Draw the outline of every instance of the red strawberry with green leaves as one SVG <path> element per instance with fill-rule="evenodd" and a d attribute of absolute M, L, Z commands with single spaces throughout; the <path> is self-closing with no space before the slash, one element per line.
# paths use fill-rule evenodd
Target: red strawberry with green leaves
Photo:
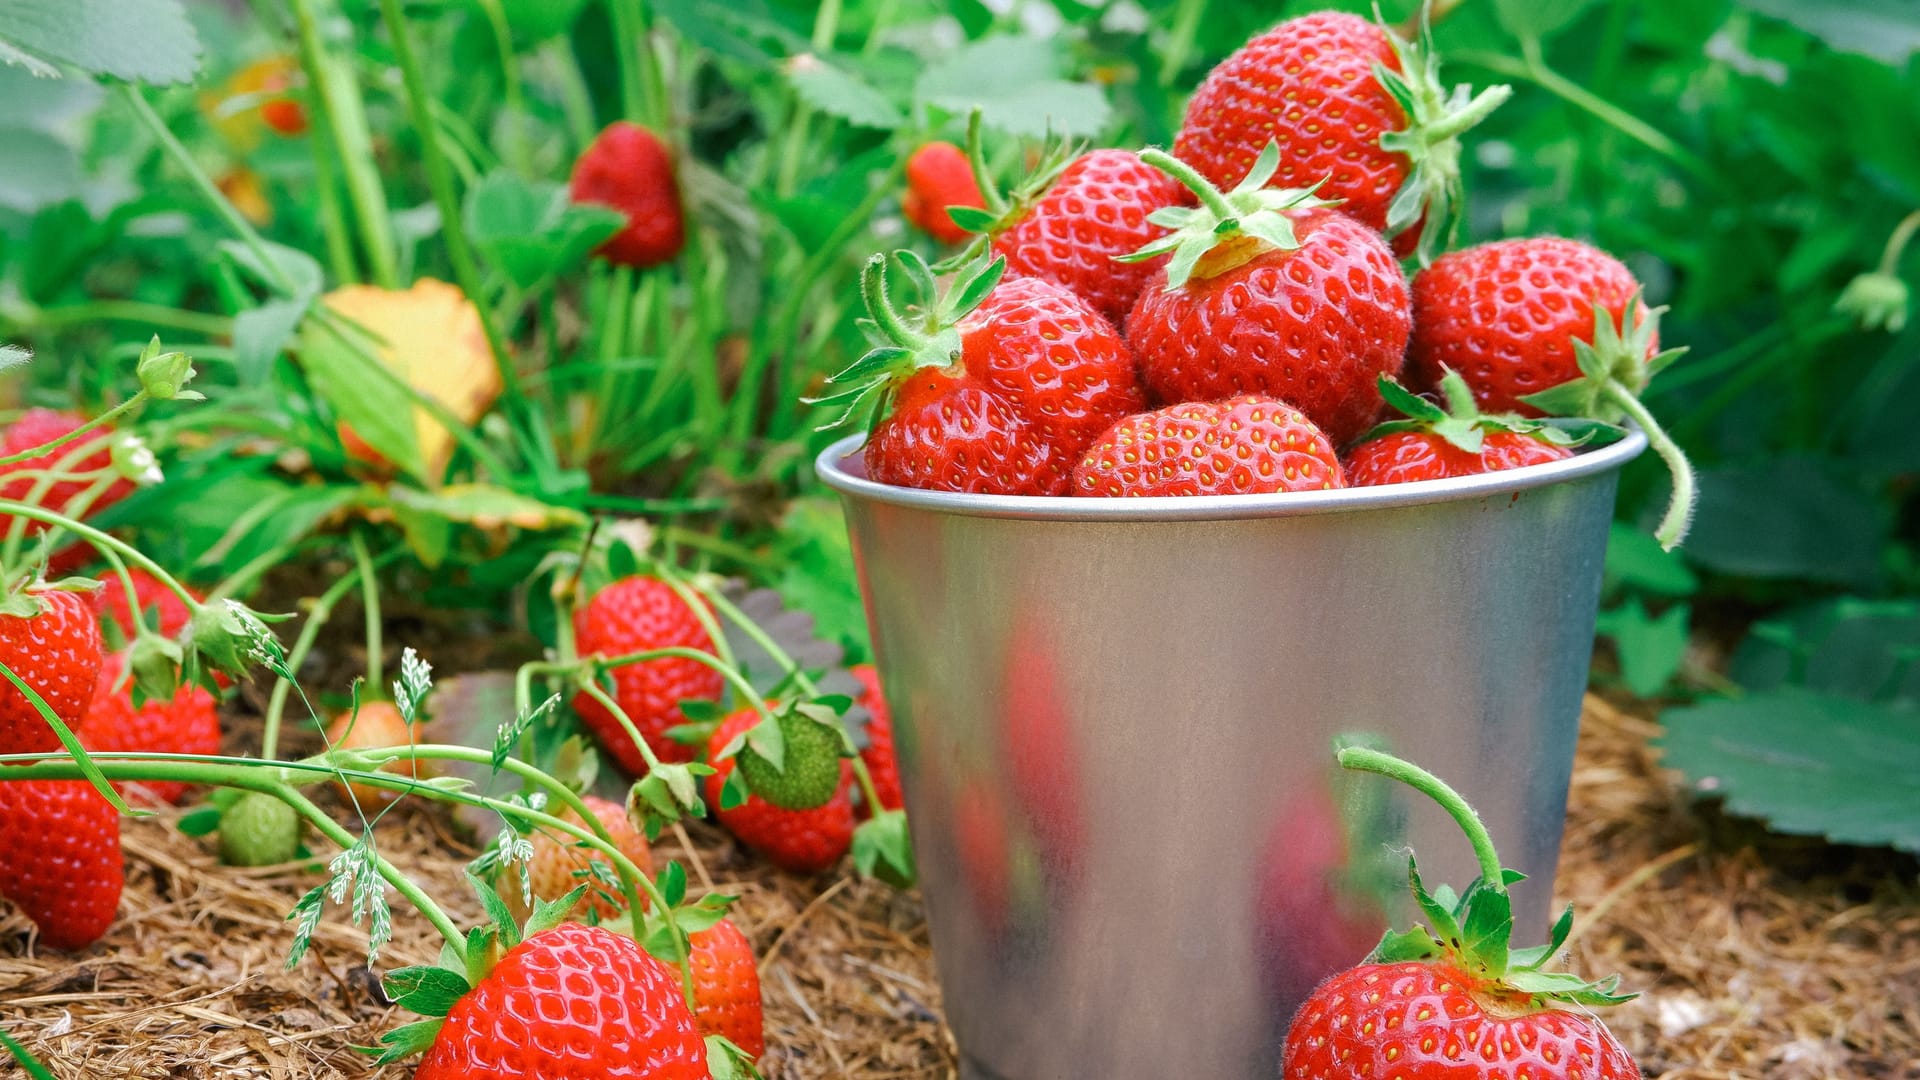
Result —
<path fill-rule="evenodd" d="M 6 766 L 0 766 L 0 838 L 4 838 L 4 856 L 0 858 L 0 896 L 12 901 L 37 925 L 41 942 L 63 951 L 84 948 L 104 934 L 116 916 L 124 875 L 118 813 L 90 783 L 82 780 L 6 779 Z"/>
<path fill-rule="evenodd" d="M 902 313 L 889 297 L 885 257 L 875 255 L 863 273 L 863 290 L 878 346 L 832 380 L 839 390 L 818 402 L 844 403 L 848 416 L 875 414 L 865 453 L 866 473 L 877 482 L 938 490 L 1009 495 L 1064 495 L 1073 461 L 1112 422 L 1145 406 L 1132 351 L 1105 317 L 1067 289 L 1035 278 L 1002 278 L 1006 262 L 1000 258 L 976 270 L 929 307 Z M 916 254 L 902 251 L 895 257 L 926 298 L 937 294 L 932 272 Z"/>
<path fill-rule="evenodd" d="M 119 651 L 103 661 L 97 689 L 85 720 L 82 741 L 88 750 L 95 753 L 142 752 L 212 755 L 221 752 L 221 730 L 215 702 L 208 690 L 195 686 L 180 686 L 170 699 L 149 699 L 135 707 L 133 680 L 126 676 L 127 654 Z M 157 801 L 178 805 L 188 786 L 185 782 L 152 780 L 118 783 L 115 788 L 124 792 L 143 791 Z"/>
<path fill-rule="evenodd" d="M 1088 451 L 1074 471 L 1074 495 L 1110 497 L 1231 495 L 1331 489 L 1347 486 L 1337 452 L 1323 433 L 1300 412 L 1282 401 L 1255 395 L 1243 395 L 1219 401 L 1185 403 L 1126 418 L 1114 426 Z"/>
<path fill-rule="evenodd" d="M 0 663 L 31 687 L 70 729 L 80 727 L 91 703 L 102 664 L 102 649 L 95 594 L 54 587 L 35 587 L 15 593 L 0 602 Z M 35 706 L 9 679 L 0 683 L 0 753 L 35 753 L 60 749 L 60 739 Z"/>
<path fill-rule="evenodd" d="M 672 261 L 683 247 L 685 236 L 682 204 L 672 152 L 652 131 L 628 121 L 616 121 L 604 129 L 575 161 L 570 181 L 571 202 L 609 207 L 625 215 L 627 220 L 621 230 L 601 245 L 596 254 L 612 264 L 644 269 Z"/>
<path fill-rule="evenodd" d="M 1383 375 L 1379 389 L 1389 404 L 1408 418 L 1381 423 L 1347 452 L 1346 467 L 1350 486 L 1376 486 L 1481 474 L 1566 459 L 1580 438 L 1570 430 L 1510 414 L 1481 413 L 1466 383 L 1457 372 L 1447 371 L 1439 383 L 1445 407 L 1416 395 Z"/>
<path fill-rule="evenodd" d="M 1161 238 L 1167 230 L 1149 220 L 1154 212 L 1183 200 L 1185 191 L 1166 174 L 1144 163 L 1135 152 L 1103 148 L 1075 155 L 1064 145 L 1054 148 L 1009 198 L 1001 193 L 988 172 L 980 142 L 978 111 L 969 124 L 969 155 L 982 199 L 978 209 L 956 211 L 954 220 L 986 238 L 963 253 L 963 258 L 977 255 L 984 246 L 1006 260 L 1009 274 L 1041 278 L 1069 289 L 1118 326 L 1158 267 L 1152 262 L 1121 263 L 1115 260 Z"/>
<path fill-rule="evenodd" d="M 694 983 L 695 1021 L 703 1034 L 723 1036 L 755 1059 L 764 1055 L 766 1047 L 761 989 L 756 962 L 749 939 L 733 922 L 723 918 L 711 926 L 689 935 L 689 960 Z"/>
<path fill-rule="evenodd" d="M 950 142 L 934 141 L 922 145 L 910 157 L 906 166 L 907 190 L 902 199 L 902 212 L 909 222 L 942 243 L 957 244 L 965 242 L 971 234 L 951 217 L 948 210 L 953 207 L 979 208 L 985 205 L 972 165 L 965 151 Z"/>
<path fill-rule="evenodd" d="M 1401 369 L 1411 321 L 1406 281 L 1392 252 L 1377 233 L 1307 192 L 1266 188 L 1279 156 L 1271 143 L 1239 187 L 1224 195 L 1187 166 L 1154 149 L 1142 152 L 1143 159 L 1177 177 L 1201 197 L 1200 207 L 1169 207 L 1153 216 L 1174 231 L 1128 258 L 1172 256 L 1162 274 L 1143 291 L 1126 321 L 1127 338 L 1139 355 L 1143 377 L 1155 398 L 1167 403 L 1211 401 L 1246 393 L 1279 398 L 1302 412 L 1338 446 L 1370 428 L 1382 405 L 1374 382 Z"/>
<path fill-rule="evenodd" d="M 1414 328 L 1408 358 L 1415 373 L 1429 385 L 1437 384 L 1445 369 L 1459 372 L 1482 409 L 1585 418 L 1608 422 L 1630 419 L 1642 429 L 1673 475 L 1673 497 L 1656 535 L 1669 550 L 1685 536 L 1695 497 L 1691 465 L 1638 398 L 1652 378 L 1684 354 L 1684 349 L 1661 351 L 1658 344 L 1659 309 L 1646 309 L 1637 282 L 1622 263 L 1591 245 L 1552 236 L 1493 242 L 1443 256 L 1416 276 L 1413 285 Z"/>
<path fill-rule="evenodd" d="M 114 429 L 103 425 L 55 448 L 0 468 L 0 499 L 30 503 L 81 520 L 122 500 L 135 490 L 135 484 L 118 475 L 109 442 Z M 34 449 L 70 435 L 87 423 L 85 416 L 36 407 L 24 413 L 8 427 L 0 441 L 0 456 L 10 456 Z M 65 546 L 53 556 L 50 566 L 54 573 L 67 573 L 83 565 L 93 557 L 92 545 L 80 543 Z M 53 471 L 91 476 L 53 480 L 36 494 L 45 478 L 12 474 Z M 32 536 L 46 532 L 47 523 L 29 519 L 24 525 L 25 535 Z M 11 531 L 14 517 L 0 514 L 0 537 Z"/>
<path fill-rule="evenodd" d="M 1388 934 L 1363 963 L 1327 978 L 1299 1008 L 1286 1037 L 1281 1075 L 1289 1078 L 1404 1077 L 1408 1080 L 1503 1080 L 1514 1077 L 1638 1080 L 1638 1066 L 1591 1010 L 1628 999 L 1616 992 L 1617 978 L 1595 983 L 1547 966 L 1572 929 L 1571 908 L 1556 922 L 1548 945 L 1522 949 L 1511 948 L 1512 914 L 1507 888 L 1523 876 L 1503 868 L 1479 818 L 1463 799 L 1436 777 L 1385 753 L 1350 747 L 1339 752 L 1341 765 L 1397 778 L 1433 798 L 1463 827 L 1479 858 L 1483 874 L 1456 898 L 1446 890 L 1430 895 L 1409 859 L 1411 890 L 1431 925 Z"/>
<path fill-rule="evenodd" d="M 761 713 L 749 707 L 725 717 L 710 735 L 707 745 L 708 759 L 716 771 L 704 778 L 706 802 L 714 809 L 719 823 L 746 845 L 764 856 L 776 866 L 797 873 L 816 873 L 836 865 L 851 847 L 855 824 L 850 795 L 851 767 L 842 762 L 840 785 L 826 804 L 809 809 L 783 809 L 751 794 L 737 806 L 722 798 L 727 780 L 737 766 L 737 758 L 718 756 L 734 740 L 762 721 Z"/>
<path fill-rule="evenodd" d="M 861 683 L 862 689 L 857 701 L 869 711 L 866 727 L 867 743 L 860 754 L 868 769 L 882 810 L 903 810 L 904 802 L 895 750 L 891 713 L 882 688 L 878 672 L 871 664 L 854 665 L 849 672 Z M 870 817 L 875 808 L 863 804 L 859 809 L 862 817 Z"/>
<path fill-rule="evenodd" d="M 1270 180 L 1282 188 L 1322 185 L 1321 193 L 1368 227 L 1396 238 L 1401 253 L 1418 253 L 1422 261 L 1451 243 L 1461 214 L 1460 137 L 1511 95 L 1508 86 L 1492 86 L 1475 95 L 1465 86 L 1448 91 L 1440 81 L 1438 61 L 1424 21 L 1418 44 L 1357 15 L 1325 11 L 1293 18 L 1256 37 L 1217 66 L 1190 98 L 1173 153 L 1219 187 L 1239 182 L 1269 142 L 1277 143 L 1282 157 Z"/>
<path fill-rule="evenodd" d="M 613 583 L 595 594 L 574 616 L 575 644 L 580 655 L 611 658 L 669 647 L 683 647 L 710 653 L 716 648 L 705 623 L 679 591 L 660 577 L 636 573 Z M 711 666 L 683 657 L 665 657 L 613 667 L 611 696 L 663 763 L 692 761 L 693 749 L 666 736 L 668 729 L 686 722 L 679 703 L 690 700 L 712 701 L 720 698 L 725 686 L 723 677 Z M 587 727 L 626 772 L 635 776 L 646 772 L 646 762 L 619 718 L 583 691 L 572 702 Z"/>
<path fill-rule="evenodd" d="M 412 1010 L 434 1018 L 389 1032 L 381 1062 L 396 1060 L 424 1047 L 426 1052 L 414 1076 L 418 1080 L 516 1080 L 536 1076 L 546 1080 L 708 1080 L 707 1047 L 685 998 L 677 971 L 644 951 L 634 940 L 604 928 L 569 924 L 534 931 L 542 918 L 538 911 L 524 941 L 515 932 L 496 946 L 507 950 L 489 970 L 469 938 L 468 977 L 442 968 L 411 968 L 391 973 L 385 981 L 389 995 Z"/>

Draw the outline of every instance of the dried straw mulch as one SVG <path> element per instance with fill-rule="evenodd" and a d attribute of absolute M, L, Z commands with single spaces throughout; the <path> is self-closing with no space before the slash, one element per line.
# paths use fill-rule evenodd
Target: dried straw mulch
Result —
<path fill-rule="evenodd" d="M 1581 971 L 1618 971 L 1646 995 L 1614 1013 L 1612 1024 L 1651 1076 L 1674 1078 L 1920 1078 L 1920 895 L 1912 859 L 1781 842 L 1692 808 L 1655 764 L 1646 742 L 1657 729 L 1643 717 L 1593 697 L 1584 726 L 1559 890 L 1583 911 L 1574 949 Z M 282 965 L 288 938 L 281 916 L 316 877 L 301 868 L 243 872 L 218 866 L 207 843 L 180 836 L 165 818 L 126 825 L 128 883 L 120 921 L 104 941 L 77 957 L 29 950 L 22 917 L 0 912 L 0 1026 L 29 1046 L 62 1077 L 358 1077 L 374 1072 L 354 1050 L 406 1018 L 383 1001 L 363 962 L 364 936 L 330 912 L 309 959 L 291 974 Z M 947 1076 L 954 1054 L 943 1026 L 918 900 L 842 876 L 802 880 L 768 872 L 716 831 L 696 825 L 681 839 L 663 837 L 662 854 L 687 860 L 698 883 L 741 895 L 737 916 L 762 955 L 772 1078 Z M 478 916 L 460 881 L 460 861 L 473 853 L 437 811 L 415 808 L 383 824 L 384 852 L 425 881 L 462 919 Z M 401 914 L 385 963 L 427 962 L 438 945 L 425 921 Z"/>

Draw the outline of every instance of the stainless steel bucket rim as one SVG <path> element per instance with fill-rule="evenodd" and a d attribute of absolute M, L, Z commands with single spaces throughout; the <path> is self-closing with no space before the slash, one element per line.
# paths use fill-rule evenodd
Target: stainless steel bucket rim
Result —
<path fill-rule="evenodd" d="M 832 443 L 818 455 L 815 468 L 824 482 L 842 493 L 894 505 L 966 516 L 1088 522 L 1164 522 L 1266 518 L 1385 509 L 1513 494 L 1606 473 L 1625 465 L 1648 447 L 1645 434 L 1630 426 L 1624 438 L 1559 461 L 1467 477 L 1369 487 L 1259 495 L 1117 498 L 1009 496 L 941 492 L 883 484 L 868 479 L 857 453 L 866 437 L 857 433 Z"/>

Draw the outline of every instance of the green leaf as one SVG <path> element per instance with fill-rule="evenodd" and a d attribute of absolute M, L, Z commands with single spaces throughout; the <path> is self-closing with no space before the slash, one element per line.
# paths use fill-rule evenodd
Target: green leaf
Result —
<path fill-rule="evenodd" d="M 1909 600 L 1882 601 L 1856 597 L 1842 597 L 1827 602 L 1801 606 L 1759 623 L 1737 648 L 1727 669 L 1732 679 L 1750 691 L 1770 690 L 1785 685 L 1867 700 L 1920 699 L 1920 602 Z"/>
<path fill-rule="evenodd" d="M 876 814 L 856 828 L 851 846 L 856 868 L 861 875 L 878 879 L 898 889 L 910 888 L 915 881 L 916 867 L 905 814 L 895 809 Z"/>
<path fill-rule="evenodd" d="M 1103 92 L 1093 85 L 1064 80 L 1059 51 L 1050 42 L 1030 37 L 993 36 L 959 47 L 923 73 L 914 91 L 918 100 L 960 116 L 978 106 L 983 124 L 1009 135 L 1036 137 L 1051 135 L 1094 136 L 1104 132 L 1113 111 Z"/>
<path fill-rule="evenodd" d="M 667 904 L 677 908 L 685 898 L 688 881 L 684 868 L 677 862 L 669 861 L 656 877 L 656 884 Z"/>
<path fill-rule="evenodd" d="M 1780 457 L 1753 464 L 1707 470 L 1700 473 L 1697 515 L 1685 551 L 1694 562 L 1728 575 L 1753 578 L 1796 579 L 1829 584 L 1869 586 L 1878 582 L 1882 572 L 1881 554 L 1891 524 L 1885 505 L 1852 468 L 1841 462 L 1805 457 Z"/>
<path fill-rule="evenodd" d="M 227 240 L 218 245 L 220 252 L 229 259 L 254 283 L 279 295 L 298 300 L 312 301 L 324 288 L 324 272 L 315 258 L 304 251 L 263 240 L 264 258 L 250 246 L 239 241 Z"/>
<path fill-rule="evenodd" d="M 477 247 L 522 289 L 577 268 L 597 246 L 625 226 L 625 215 L 606 207 L 572 203 L 563 184 L 527 181 L 505 169 L 495 169 L 468 190 L 464 215 L 468 232 Z"/>
<path fill-rule="evenodd" d="M 574 908 L 592 887 L 590 883 L 583 883 L 576 886 L 563 896 L 554 900 L 537 900 L 534 909 L 527 920 L 524 929 L 526 936 L 530 937 L 560 925 L 566 921 Z M 589 863 L 590 870 L 599 871 L 605 869 L 604 863 L 593 861 Z"/>
<path fill-rule="evenodd" d="M 1510 898 L 1504 893 L 1481 888 L 1473 896 L 1461 928 L 1463 949 L 1466 955 L 1485 963 L 1489 972 L 1500 973 L 1506 970 L 1513 923 Z"/>
<path fill-rule="evenodd" d="M 382 986 L 389 1000 L 423 1016 L 444 1018 L 458 1000 L 471 989 L 466 980 L 459 974 L 438 966 L 417 966 L 394 970 L 382 978 Z"/>
<path fill-rule="evenodd" d="M 788 82 L 802 99 L 815 108 L 860 127 L 891 129 L 904 125 L 905 118 L 899 108 L 882 93 L 858 77 L 833 64 L 816 58 L 809 57 L 803 62 L 789 64 L 786 75 Z"/>
<path fill-rule="evenodd" d="M 271 365 L 293 340 L 310 305 L 310 301 L 291 299 L 275 299 L 237 314 L 233 324 L 233 359 L 242 387 L 264 386 L 269 381 Z"/>
<path fill-rule="evenodd" d="M 489 922 L 499 928 L 500 947 L 504 951 L 510 951 L 521 942 L 520 928 L 511 910 L 490 883 L 469 874 L 469 881 L 482 904 Z"/>
<path fill-rule="evenodd" d="M 1822 835 L 1834 843 L 1886 846 L 1920 854 L 1920 708 L 1909 702 L 1879 704 L 1789 687 L 1733 699 L 1668 710 L 1661 718 L 1667 732 L 1659 739 L 1664 765 L 1682 771 L 1699 797 L 1721 797 L 1730 812 L 1761 819 L 1783 833 Z"/>
<path fill-rule="evenodd" d="M 1542 41 L 1564 29 L 1582 15 L 1595 0 L 1495 0 L 1494 9 L 1500 25 L 1516 38 L 1523 40 Z"/>
<path fill-rule="evenodd" d="M 200 806 L 184 814 L 179 820 L 176 826 L 183 835 L 199 837 L 213 834 L 219 827 L 223 811 L 218 806 Z"/>
<path fill-rule="evenodd" d="M 84 188 L 80 162 L 76 151 L 63 141 L 47 133 L 22 127 L 0 127 L 0 144 L 7 148 L 0 155 L 0 209 L 31 213 L 78 196 Z"/>
<path fill-rule="evenodd" d="M 1639 596 L 1633 596 L 1619 606 L 1600 612 L 1597 621 L 1597 633 L 1614 639 L 1624 679 L 1636 695 L 1647 697 L 1660 693 L 1680 668 L 1690 637 L 1690 605 L 1674 604 L 1657 616 L 1650 616 Z"/>
<path fill-rule="evenodd" d="M 434 1018 L 407 1024 L 384 1033 L 379 1040 L 383 1048 L 373 1062 L 380 1065 L 396 1063 L 414 1055 L 424 1053 L 431 1047 L 444 1023 L 442 1019 Z"/>
<path fill-rule="evenodd" d="M 1834 49 L 1868 56 L 1898 67 L 1920 47 L 1920 12 L 1910 0 L 1737 0 L 1743 7 L 1787 22 L 1821 39 Z M 1507 0 L 1520 4 L 1525 0 Z"/>
<path fill-rule="evenodd" d="M 53 65 L 72 65 L 89 74 L 157 84 L 188 82 L 199 70 L 200 44 L 179 0 L 0 0 L 0 60 L 28 64 L 32 58 Z"/>
<path fill-rule="evenodd" d="M 412 404 L 391 386 L 391 378 L 376 355 L 377 344 L 359 331 L 315 321 L 308 323 L 300 338 L 299 355 L 314 388 L 337 412 L 341 420 L 380 455 L 423 482 L 427 480 Z"/>
<path fill-rule="evenodd" d="M 1653 536 L 1626 523 L 1616 522 L 1611 525 L 1605 559 L 1605 568 L 1608 590 L 1631 588 L 1661 596 L 1684 597 L 1693 595 L 1699 587 L 1698 579 L 1679 553 L 1665 550 Z"/>

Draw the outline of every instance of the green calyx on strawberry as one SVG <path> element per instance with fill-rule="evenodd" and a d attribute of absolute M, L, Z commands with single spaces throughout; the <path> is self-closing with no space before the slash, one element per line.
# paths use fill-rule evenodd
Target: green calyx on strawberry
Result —
<path fill-rule="evenodd" d="M 1147 220 L 1172 230 L 1167 236 L 1121 258 L 1125 262 L 1141 261 L 1172 253 L 1167 266 L 1167 291 L 1178 289 L 1195 277 L 1210 278 L 1229 271 L 1270 250 L 1294 250 L 1300 247 L 1292 221 L 1284 211 L 1337 206 L 1314 195 L 1320 184 L 1304 189 L 1269 189 L 1265 186 L 1280 165 L 1278 143 L 1269 142 L 1246 177 L 1231 192 L 1221 192 L 1190 166 L 1155 148 L 1141 151 L 1141 160 L 1175 178 L 1199 197 L 1199 207 L 1169 206 L 1154 212 Z"/>
<path fill-rule="evenodd" d="M 841 783 L 841 758 L 853 755 L 839 721 L 840 710 L 834 707 L 846 698 L 834 697 L 811 701 L 792 701 L 773 707 L 770 715 L 732 739 L 721 750 L 717 758 L 737 757 L 739 763 L 722 792 L 722 805 L 728 808 L 743 804 L 751 794 L 784 809 L 803 810 L 822 806 L 834 797 Z"/>
<path fill-rule="evenodd" d="M 1459 373 L 1448 368 L 1438 384 L 1445 405 L 1413 393 L 1388 374 L 1380 376 L 1377 383 L 1383 400 L 1405 418 L 1382 422 L 1362 436 L 1362 442 L 1397 433 L 1432 433 L 1465 453 L 1481 453 L 1487 434 L 1503 432 L 1528 436 L 1562 448 L 1576 447 L 1617 429 L 1603 421 L 1578 418 L 1552 421 L 1526 418 L 1513 414 L 1492 414 L 1481 411 L 1468 384 Z"/>
<path fill-rule="evenodd" d="M 876 345 L 859 359 L 827 381 L 835 392 L 809 400 L 808 404 L 843 406 L 842 411 L 822 429 L 835 427 L 854 419 L 869 428 L 888 412 L 896 389 L 921 369 L 951 369 L 961 364 L 962 346 L 958 322 L 983 302 L 1005 273 L 1005 260 L 997 258 L 979 265 L 942 295 L 932 269 L 918 254 L 905 250 L 894 253 L 894 259 L 923 297 L 936 298 L 928 305 L 899 310 L 890 295 L 886 255 L 872 255 L 862 270 L 861 291 L 869 316 L 858 323 Z"/>
<path fill-rule="evenodd" d="M 1580 376 L 1519 399 L 1526 404 L 1554 416 L 1583 417 L 1610 423 L 1629 418 L 1646 433 L 1649 443 L 1669 469 L 1672 481 L 1672 498 L 1654 534 L 1667 551 L 1677 547 L 1688 531 L 1696 499 L 1695 477 L 1689 460 L 1638 397 L 1652 379 L 1688 351 L 1683 347 L 1654 352 L 1660 316 L 1667 308 L 1646 308 L 1638 293 L 1630 298 L 1618 322 L 1600 303 L 1594 303 L 1593 341 L 1571 340 Z"/>
<path fill-rule="evenodd" d="M 1545 969 L 1570 935 L 1573 915 L 1570 905 L 1555 922 L 1547 945 L 1516 949 L 1511 946 L 1513 918 L 1508 886 L 1525 879 L 1523 873 L 1502 867 L 1487 831 L 1472 807 L 1438 777 L 1389 754 L 1359 746 L 1338 750 L 1337 759 L 1344 768 L 1377 773 L 1401 781 L 1433 799 L 1455 819 L 1472 843 L 1483 873 L 1456 897 L 1446 886 L 1428 892 L 1410 855 L 1408 863 L 1409 884 L 1429 924 L 1387 933 L 1364 963 L 1372 965 L 1424 962 L 1455 968 L 1474 978 L 1476 998 L 1497 1001 L 1503 1012 L 1522 1014 L 1569 1006 L 1606 1006 L 1621 1003 L 1637 995 L 1617 992 L 1618 976 L 1591 982 L 1569 972 Z"/>
<path fill-rule="evenodd" d="M 1429 4 L 1421 5 L 1418 41 L 1409 41 L 1390 27 L 1385 32 L 1401 68 L 1398 72 L 1376 62 L 1373 66 L 1374 77 L 1399 105 L 1407 120 L 1404 129 L 1383 132 L 1378 141 L 1382 149 L 1407 155 L 1410 166 L 1407 177 L 1388 207 L 1385 235 L 1392 238 L 1417 226 L 1422 227 L 1414 256 L 1424 267 L 1437 252 L 1449 249 L 1457 236 L 1465 194 L 1460 170 L 1461 134 L 1477 125 L 1511 96 L 1511 86 L 1493 85 L 1475 93 L 1465 83 L 1448 90 L 1440 78 L 1438 55 L 1433 45 Z"/>
<path fill-rule="evenodd" d="M 943 272 L 967 265 L 980 257 L 993 237 L 1016 224 L 1030 212 L 1064 171 L 1084 149 L 1082 145 L 1063 139 L 1049 139 L 1036 163 L 1009 193 L 1002 192 L 986 162 L 981 133 L 981 113 L 977 107 L 970 113 L 967 133 L 966 154 L 982 198 L 983 207 L 954 206 L 947 209 L 956 224 L 976 235 L 960 252 L 935 265 L 935 269 Z"/>

